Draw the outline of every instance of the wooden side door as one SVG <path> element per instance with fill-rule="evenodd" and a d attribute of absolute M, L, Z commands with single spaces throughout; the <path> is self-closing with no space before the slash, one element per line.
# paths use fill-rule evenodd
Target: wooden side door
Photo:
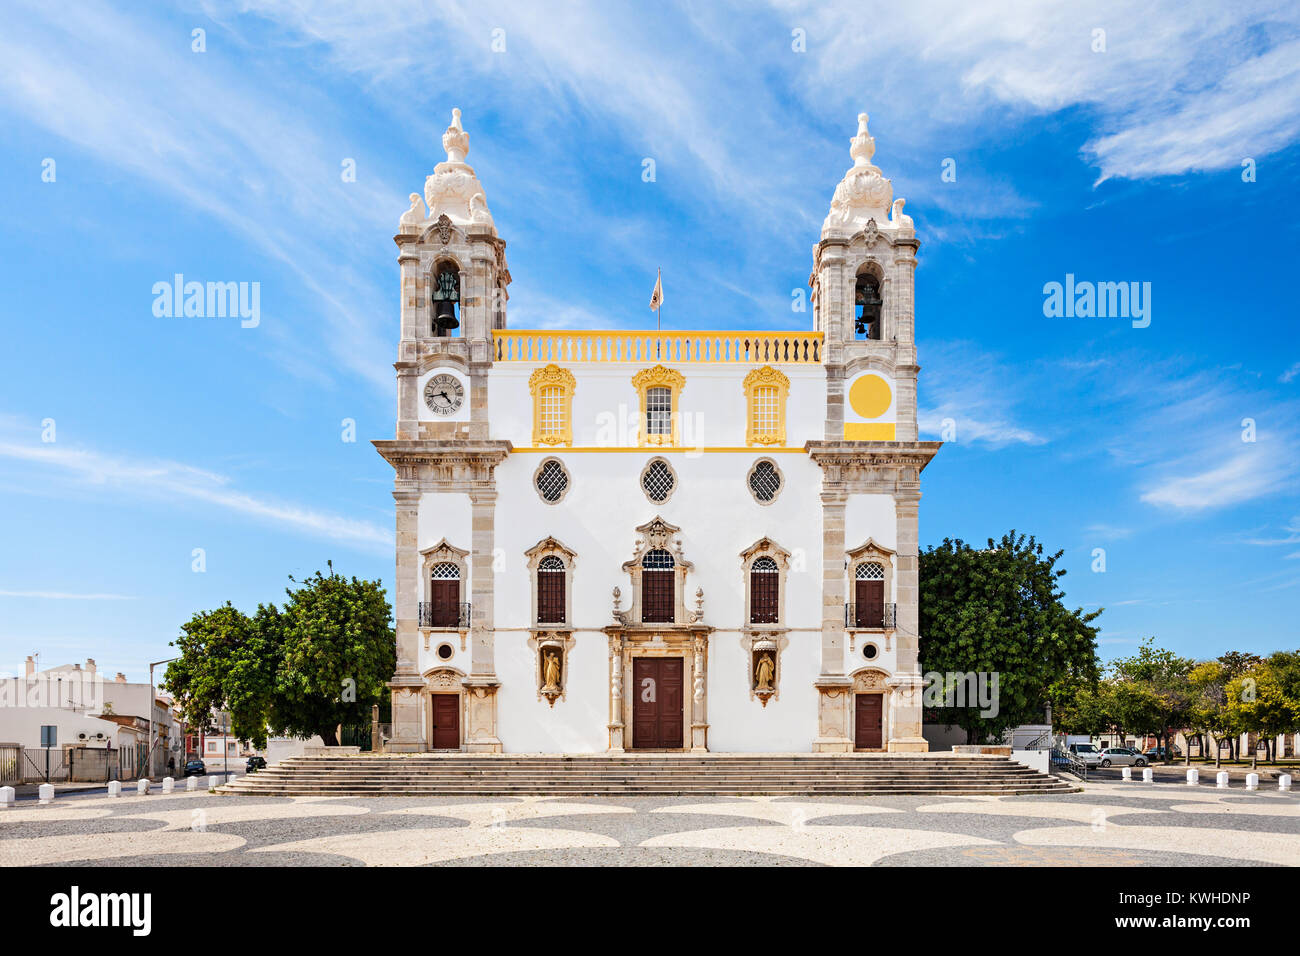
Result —
<path fill-rule="evenodd" d="M 433 694 L 432 699 L 433 724 L 432 729 L 432 748 L 440 750 L 458 750 L 460 746 L 459 718 L 460 714 L 460 694 Z"/>
<path fill-rule="evenodd" d="M 860 628 L 882 628 L 884 624 L 884 582 L 880 580 L 856 580 L 855 584 L 856 626 Z"/>
<path fill-rule="evenodd" d="M 855 749 L 860 750 L 882 749 L 883 745 L 883 694 L 855 694 L 856 706 Z"/>
<path fill-rule="evenodd" d="M 431 626 L 438 627 L 458 627 L 460 584 L 460 580 L 435 579 L 430 582 Z"/>

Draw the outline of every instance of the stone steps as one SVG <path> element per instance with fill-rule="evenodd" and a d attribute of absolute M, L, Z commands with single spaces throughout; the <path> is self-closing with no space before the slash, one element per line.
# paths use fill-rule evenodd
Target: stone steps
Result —
<path fill-rule="evenodd" d="M 1000 795 L 1069 792 L 1079 789 L 1058 778 L 1044 775 L 1004 757 L 951 757 L 944 755 L 733 755 L 543 756 L 446 754 L 438 755 L 293 758 L 219 788 L 220 793 L 291 796 L 485 796 L 490 795 L 623 796 L 858 795 L 875 794 L 958 795 L 991 794 Z"/>

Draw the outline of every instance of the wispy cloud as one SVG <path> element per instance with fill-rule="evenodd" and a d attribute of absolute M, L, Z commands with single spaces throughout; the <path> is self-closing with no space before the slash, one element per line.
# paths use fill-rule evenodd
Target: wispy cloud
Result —
<path fill-rule="evenodd" d="M 247 518 L 381 552 L 392 548 L 392 534 L 385 528 L 376 524 L 258 496 L 232 489 L 228 477 L 203 469 L 167 460 L 134 460 L 102 454 L 94 451 L 51 444 L 26 444 L 0 440 L 0 458 L 32 464 L 43 470 L 47 479 L 53 473 L 85 486 L 110 488 L 120 494 L 160 501 L 170 496 L 195 500 Z"/>
<path fill-rule="evenodd" d="M 32 590 L 0 590 L 0 597 L 23 598 L 51 600 L 107 600 L 111 601 L 124 600 L 135 600 L 138 598 L 132 596 L 104 593 L 89 593 L 67 592 Z"/>
<path fill-rule="evenodd" d="M 1017 377 L 1010 374 L 998 357 L 984 352 L 972 342 L 931 343 L 926 348 L 926 368 L 920 389 L 924 402 L 918 410 L 918 427 L 923 437 L 937 439 L 944 435 L 950 422 L 954 429 L 957 443 L 977 442 L 997 448 L 1014 444 L 1041 445 L 1048 441 L 1047 437 L 1017 421 L 1018 405 L 1022 396 L 1007 385 Z"/>

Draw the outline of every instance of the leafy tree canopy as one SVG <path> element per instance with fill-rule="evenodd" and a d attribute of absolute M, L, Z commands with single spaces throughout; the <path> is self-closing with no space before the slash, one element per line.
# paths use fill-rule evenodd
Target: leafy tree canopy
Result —
<path fill-rule="evenodd" d="M 920 554 L 920 661 L 924 672 L 998 674 L 998 712 L 996 716 L 980 717 L 980 707 L 943 707 L 930 713 L 933 719 L 963 727 L 973 740 L 996 739 L 1009 727 L 1043 719 L 1050 686 L 1060 681 L 1089 684 L 1097 681 L 1096 628 L 1091 623 L 1102 611 L 1069 610 L 1063 603 L 1064 594 L 1057 583 L 1067 573 L 1056 565 L 1063 552 L 1048 555 L 1034 538 L 1012 531 L 997 542 L 989 538 L 986 548 L 976 549 L 959 539 L 948 539 Z"/>

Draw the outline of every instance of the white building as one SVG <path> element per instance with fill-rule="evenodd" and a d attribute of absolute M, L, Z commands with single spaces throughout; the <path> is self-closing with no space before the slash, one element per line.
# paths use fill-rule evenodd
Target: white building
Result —
<path fill-rule="evenodd" d="M 155 747 L 159 754 L 158 764 L 179 740 L 176 720 L 170 700 L 148 684 L 129 682 L 120 671 L 112 680 L 106 679 L 93 660 L 38 670 L 34 657 L 26 658 L 23 677 L 0 678 L 0 740 L 30 748 L 41 747 L 41 727 L 56 727 L 57 747 L 109 747 L 118 749 L 147 743 L 151 708 Z"/>
<path fill-rule="evenodd" d="M 402 218 L 397 237 L 402 290 L 396 439 L 374 443 L 395 469 L 398 667 L 393 679 L 393 751 L 443 749 L 482 752 L 616 752 L 635 749 L 756 752 L 880 750 L 923 751 L 917 645 L 919 476 L 940 445 L 917 440 L 913 281 L 919 240 L 878 167 L 865 113 L 849 146 L 853 164 L 840 182 L 812 254 L 809 327 L 780 331 L 549 331 L 508 329 L 506 252 L 473 169 L 465 162 L 469 141 L 456 110 L 442 141 L 447 154 Z"/>

